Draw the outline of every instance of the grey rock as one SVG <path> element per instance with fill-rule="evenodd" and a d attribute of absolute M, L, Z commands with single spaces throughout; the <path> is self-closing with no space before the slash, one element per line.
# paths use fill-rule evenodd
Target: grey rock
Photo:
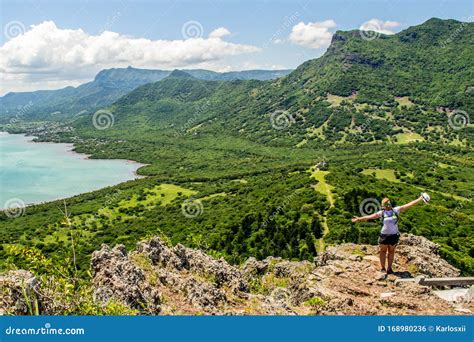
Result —
<path fill-rule="evenodd" d="M 1 315 L 9 314 L 12 315 L 21 315 L 34 314 L 30 310 L 35 310 L 34 306 L 37 305 L 39 310 L 39 304 L 37 291 L 40 285 L 38 280 L 31 272 L 23 270 L 13 270 L 0 275 L 0 301 L 1 305 L 0 310 Z"/>
<path fill-rule="evenodd" d="M 423 237 L 410 234 L 402 234 L 397 249 L 397 253 L 401 256 L 406 258 L 416 269 L 418 274 L 423 274 L 432 277 L 454 277 L 459 276 L 460 271 L 439 256 L 440 246 L 437 244 Z"/>
<path fill-rule="evenodd" d="M 112 249 L 104 244 L 101 249 L 93 253 L 91 260 L 93 275 L 93 282 L 96 287 L 95 295 L 96 299 L 102 302 L 108 302 L 112 297 L 121 301 L 130 307 L 139 310 L 144 313 L 156 314 L 160 312 L 160 305 L 161 301 L 159 292 L 146 282 L 144 272 L 130 261 L 124 246 L 120 245 Z"/>

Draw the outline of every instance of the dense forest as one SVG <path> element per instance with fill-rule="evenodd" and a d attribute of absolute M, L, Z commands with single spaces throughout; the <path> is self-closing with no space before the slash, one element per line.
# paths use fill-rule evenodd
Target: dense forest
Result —
<path fill-rule="evenodd" d="M 120 243 L 131 249 L 138 240 L 155 235 L 166 236 L 171 242 L 199 248 L 233 263 L 240 263 L 250 256 L 262 259 L 270 255 L 299 260 L 311 260 L 328 245 L 345 242 L 376 243 L 380 227 L 378 222 L 353 225 L 350 218 L 363 212 L 362 204 L 368 200 L 377 208 L 382 197 L 388 196 L 398 205 L 417 198 L 422 190 L 429 192 L 433 198 L 429 205 L 420 205 L 403 214 L 400 224 L 401 231 L 424 236 L 440 244 L 443 257 L 467 274 L 474 274 L 474 244 L 472 191 L 474 162 L 472 145 L 473 129 L 468 120 L 473 108 L 474 53 L 472 49 L 474 25 L 450 20 L 433 19 L 392 36 L 383 35 L 371 41 L 363 40 L 358 31 L 337 32 L 329 49 L 322 57 L 306 62 L 289 75 L 275 80 L 201 80 L 185 72 L 175 72 L 158 82 L 140 86 L 98 113 L 106 120 L 98 122 L 89 114 L 58 122 L 21 120 L 1 126 L 11 132 L 27 132 L 36 136 L 39 141 L 75 142 L 76 151 L 91 154 L 93 158 L 125 158 L 147 164 L 138 171 L 146 177 L 65 200 L 27 207 L 23 215 L 13 218 L 5 213 L 0 214 L 1 269 L 26 268 L 49 272 L 43 258 L 52 262 L 70 259 L 74 249 L 80 274 L 87 276 L 90 254 L 103 243 L 114 245 Z"/>

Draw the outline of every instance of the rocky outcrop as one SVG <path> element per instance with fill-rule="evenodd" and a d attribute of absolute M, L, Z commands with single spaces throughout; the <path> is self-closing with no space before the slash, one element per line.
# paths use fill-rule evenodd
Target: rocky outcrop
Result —
<path fill-rule="evenodd" d="M 38 280 L 31 272 L 23 270 L 13 270 L 0 275 L 0 315 L 21 315 L 34 314 L 38 307 L 38 302 L 36 299 L 36 294 L 39 284 Z"/>
<path fill-rule="evenodd" d="M 405 264 L 411 265 L 411 269 L 418 274 L 426 275 L 430 277 L 455 277 L 460 275 L 460 271 L 439 256 L 440 246 L 437 244 L 423 237 L 409 234 L 404 234 L 397 249 L 400 258 L 404 258 Z"/>
<path fill-rule="evenodd" d="M 97 288 L 97 299 L 106 300 L 114 297 L 128 305 L 136 303 L 148 303 L 150 298 L 155 298 L 151 290 L 158 294 L 159 300 L 155 300 L 153 312 L 163 311 L 163 313 L 190 313 L 223 314 L 235 312 L 235 303 L 248 301 L 250 297 L 259 302 L 261 306 L 266 308 L 266 313 L 277 313 L 280 305 L 275 305 L 267 298 L 250 294 L 250 286 L 244 271 L 227 263 L 224 259 L 216 259 L 198 250 L 187 248 L 179 244 L 173 247 L 169 246 L 159 238 L 154 238 L 148 241 L 139 242 L 135 251 L 127 255 L 123 246 L 120 245 L 112 249 L 105 245 L 98 251 L 94 252 L 91 263 L 94 273 L 93 281 Z M 143 284 L 141 289 L 137 288 L 138 284 Z"/>
<path fill-rule="evenodd" d="M 457 276 L 460 272 L 439 256 L 439 246 L 422 237 L 404 234 L 400 240 L 394 266 L 395 274 L 387 277 L 379 272 L 377 246 L 346 244 L 330 246 L 312 262 L 306 261 L 293 261 L 272 257 L 261 260 L 250 258 L 240 266 L 231 265 L 223 259 L 216 259 L 199 250 L 187 248 L 182 245 L 171 246 L 159 238 L 139 242 L 135 251 L 129 252 L 121 245 L 111 248 L 105 245 L 92 255 L 91 263 L 93 275 L 92 284 L 94 302 L 101 307 L 110 302 L 119 303 L 142 314 L 233 315 L 303 315 L 312 314 L 335 315 L 345 314 L 358 315 L 384 315 L 399 314 L 422 315 L 470 314 L 474 311 L 473 302 L 463 303 L 462 310 L 436 296 L 431 288 L 412 283 L 394 283 L 397 278 L 424 275 L 431 277 Z M 1 294 L 0 301 L 2 314 L 31 314 L 37 307 L 41 314 L 58 314 L 71 312 L 68 302 L 55 300 L 54 287 L 42 284 L 29 271 L 9 271 L 0 276 Z"/>
<path fill-rule="evenodd" d="M 143 270 L 135 265 L 128 257 L 127 253 L 123 245 L 119 245 L 111 250 L 107 245 L 103 245 L 101 250 L 93 253 L 91 261 L 92 269 L 94 276 L 93 282 L 96 287 L 95 295 L 99 301 L 106 302 L 112 298 L 118 299 L 133 309 L 138 309 L 146 313 L 155 314 L 160 313 L 160 295 L 157 289 L 150 285 L 146 278 Z"/>
<path fill-rule="evenodd" d="M 98 290 L 128 303 L 148 301 L 153 290 L 160 294 L 160 300 L 155 301 L 161 314 L 360 314 L 455 314 L 453 307 L 433 294 L 430 288 L 408 283 L 395 285 L 394 280 L 400 277 L 410 277 L 423 274 L 429 276 L 457 276 L 460 272 L 439 256 L 439 246 L 422 237 L 405 234 L 401 238 L 395 265 L 396 274 L 387 278 L 378 272 L 379 266 L 376 246 L 345 244 L 330 247 L 312 262 L 306 261 L 295 262 L 273 257 L 260 261 L 250 257 L 242 266 L 229 265 L 224 259 L 216 259 L 199 250 L 187 248 L 179 244 L 171 247 L 158 237 L 138 243 L 136 250 L 128 255 L 122 245 L 111 249 L 106 246 L 94 253 L 92 260 L 94 280 Z"/>
<path fill-rule="evenodd" d="M 369 66 L 373 68 L 377 68 L 382 66 L 385 62 L 381 59 L 374 59 L 370 57 L 362 55 L 358 53 L 346 53 L 344 56 L 344 62 L 351 65 L 356 64 L 360 64 Z"/>
<path fill-rule="evenodd" d="M 147 242 L 140 242 L 137 246 L 137 252 L 143 254 L 149 258 L 152 264 L 171 269 L 175 269 L 178 271 L 184 271 L 212 278 L 217 287 L 227 286 L 236 293 L 247 292 L 249 285 L 243 279 L 243 272 L 235 267 L 231 266 L 223 259 L 216 260 L 201 251 L 187 248 L 180 244 L 172 248 L 167 247 L 159 238 L 155 238 Z"/>

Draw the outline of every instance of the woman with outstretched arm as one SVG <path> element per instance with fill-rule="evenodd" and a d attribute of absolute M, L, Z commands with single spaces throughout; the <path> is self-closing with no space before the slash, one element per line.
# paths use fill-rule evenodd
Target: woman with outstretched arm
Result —
<path fill-rule="evenodd" d="M 419 198 L 404 205 L 392 208 L 390 199 L 386 198 L 383 199 L 381 205 L 382 206 L 381 210 L 371 215 L 359 217 L 355 216 L 352 218 L 352 222 L 368 221 L 372 220 L 381 219 L 381 230 L 378 242 L 379 242 L 380 251 L 379 258 L 380 256 L 381 272 L 388 274 L 393 274 L 392 266 L 394 258 L 395 250 L 397 244 L 399 240 L 400 235 L 398 226 L 399 216 L 400 213 L 417 204 L 423 201 L 426 203 L 431 199 L 427 193 L 422 193 Z M 386 259 L 388 259 L 387 269 L 385 266 Z"/>

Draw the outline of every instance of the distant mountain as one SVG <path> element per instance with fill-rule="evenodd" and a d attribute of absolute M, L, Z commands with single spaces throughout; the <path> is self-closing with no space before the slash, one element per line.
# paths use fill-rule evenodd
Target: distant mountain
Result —
<path fill-rule="evenodd" d="M 129 67 L 127 68 L 115 68 L 103 70 L 98 73 L 93 81 L 76 87 L 68 87 L 57 90 L 42 90 L 30 92 L 9 93 L 0 98 L 0 121 L 4 121 L 12 117 L 20 116 L 24 119 L 54 119 L 69 118 L 81 113 L 89 112 L 99 107 L 106 106 L 141 85 L 158 81 L 172 74 L 176 75 L 179 71 L 140 69 Z M 246 80 L 250 79 L 265 80 L 277 78 L 288 74 L 292 70 L 252 70 L 220 73 L 207 70 L 193 69 L 182 71 L 195 78 L 206 80 Z"/>
<path fill-rule="evenodd" d="M 172 71 L 167 77 L 174 78 L 194 78 L 191 74 L 185 71 L 180 70 L 176 69 Z"/>
<path fill-rule="evenodd" d="M 286 77 L 264 82 L 239 80 L 228 82 L 203 81 L 189 76 L 209 77 L 200 72 L 188 71 L 185 78 L 180 72 L 159 82 L 139 87 L 117 101 L 113 106 L 117 130 L 133 126 L 136 132 L 144 128 L 136 122 L 147 122 L 147 127 L 172 132 L 177 127 L 192 128 L 193 134 L 231 134 L 262 143 L 270 142 L 281 145 L 316 144 L 330 144 L 376 142 L 396 142 L 429 140 L 453 144 L 459 140 L 468 145 L 473 129 L 467 124 L 464 129 L 452 130 L 447 115 L 455 109 L 470 113 L 474 108 L 473 80 L 474 76 L 474 24 L 450 20 L 431 19 L 394 35 L 381 35 L 369 40 L 358 30 L 336 33 L 328 50 L 322 57 L 304 63 Z M 292 127 L 283 134 L 270 126 L 270 114 L 276 110 L 285 111 L 282 123 Z"/>

